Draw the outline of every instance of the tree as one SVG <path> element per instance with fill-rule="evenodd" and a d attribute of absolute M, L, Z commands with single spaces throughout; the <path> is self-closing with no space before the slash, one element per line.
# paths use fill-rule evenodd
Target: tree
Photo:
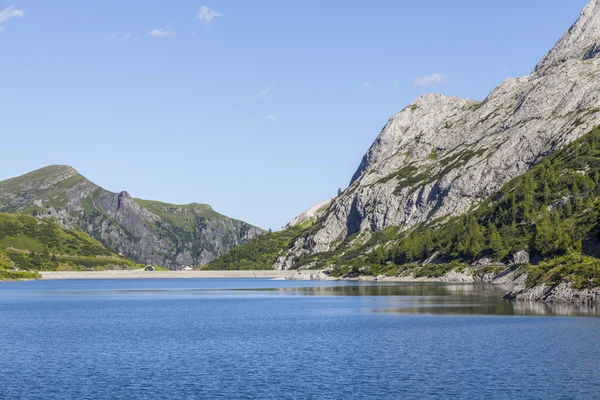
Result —
<path fill-rule="evenodd" d="M 488 239 L 489 247 L 492 252 L 492 257 L 496 260 L 500 260 L 506 255 L 506 251 L 504 246 L 504 242 L 495 224 L 490 224 L 488 231 Z"/>
<path fill-rule="evenodd" d="M 379 245 L 376 249 L 371 256 L 373 258 L 371 258 L 374 263 L 380 264 L 384 264 L 388 259 L 388 255 L 386 251 L 385 250 L 383 245 Z"/>

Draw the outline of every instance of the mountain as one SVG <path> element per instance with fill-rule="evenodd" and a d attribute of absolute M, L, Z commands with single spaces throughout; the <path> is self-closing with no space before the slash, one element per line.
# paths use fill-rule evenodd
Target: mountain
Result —
<path fill-rule="evenodd" d="M 370 268 L 374 266 L 378 275 L 398 266 L 444 264 L 447 272 L 452 262 L 468 263 L 473 266 L 494 266 L 503 268 L 504 264 L 510 265 L 532 263 L 538 266 L 529 270 L 529 279 L 535 281 L 534 276 L 546 275 L 542 261 L 567 257 L 579 260 L 582 256 L 600 257 L 600 126 L 581 138 L 545 157 L 530 170 L 506 184 L 501 190 L 480 203 L 478 207 L 463 215 L 419 226 L 401 233 L 397 227 L 390 227 L 373 235 L 371 240 L 339 255 L 338 264 Z M 600 287 L 600 267 L 576 273 L 578 285 L 584 287 L 590 284 Z M 310 261 L 322 267 L 328 265 L 331 260 L 321 257 Z M 561 274 L 556 270 L 545 279 L 560 279 L 569 274 Z M 552 262 L 554 268 L 558 262 Z"/>
<path fill-rule="evenodd" d="M 260 229 L 244 222 L 226 217 L 216 212 L 208 205 L 202 204 L 176 205 L 132 198 L 127 192 L 114 193 L 97 186 L 69 166 L 53 165 L 10 179 L 0 182 L 0 212 L 25 213 L 44 219 L 52 219 L 65 229 L 80 229 L 99 241 L 110 250 L 122 254 L 135 261 L 168 267 L 180 264 L 193 265 L 204 264 L 233 248 L 262 233 Z"/>
<path fill-rule="evenodd" d="M 430 223 L 466 214 L 513 179 L 528 171 L 543 157 L 565 146 L 589 132 L 600 122 L 600 0 L 592 0 L 582 12 L 580 17 L 528 76 L 505 81 L 492 91 L 483 102 L 433 94 L 421 96 L 389 120 L 364 157 L 346 190 L 336 198 L 314 226 L 295 239 L 276 261 L 274 267 L 280 269 L 293 269 L 301 266 L 298 261 L 316 254 L 347 251 L 348 245 L 356 247 L 369 241 L 375 233 L 394 226 L 401 233 Z"/>
<path fill-rule="evenodd" d="M 466 214 L 419 225 L 404 231 L 394 225 L 373 234 L 365 242 L 352 237 L 347 238 L 333 251 L 301 256 L 293 261 L 297 267 L 323 270 L 317 274 L 292 274 L 293 279 L 330 279 L 425 280 L 471 282 L 477 281 L 514 284 L 514 289 L 506 297 L 511 299 L 585 303 L 594 304 L 600 302 L 600 127 L 596 127 L 579 139 L 544 157 L 528 171 L 515 178 Z M 284 253 L 294 238 L 313 233 L 318 227 L 313 219 L 306 219 L 302 225 L 289 226 L 285 230 L 257 237 L 208 264 L 207 269 L 271 269 L 277 257 Z"/>
<path fill-rule="evenodd" d="M 245 244 L 231 250 L 227 253 L 204 266 L 203 269 L 210 270 L 264 270 L 273 269 L 273 265 L 282 252 L 289 247 L 293 240 L 298 237 L 315 224 L 318 219 L 328 208 L 332 200 L 326 200 L 317 204 L 298 216 L 288 223 L 282 231 L 274 232 L 269 232 L 263 235 L 256 236 Z"/>
<path fill-rule="evenodd" d="M 0 279 L 38 278 L 38 270 L 72 270 L 103 269 L 129 269 L 143 267 L 107 249 L 99 242 L 90 238 L 84 233 L 60 228 L 57 224 L 48 220 L 41 220 L 28 215 L 0 213 Z"/>

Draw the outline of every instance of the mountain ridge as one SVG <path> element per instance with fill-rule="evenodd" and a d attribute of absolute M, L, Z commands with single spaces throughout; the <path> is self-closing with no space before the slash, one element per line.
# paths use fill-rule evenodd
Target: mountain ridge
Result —
<path fill-rule="evenodd" d="M 68 229 L 79 228 L 101 242 L 108 248 L 139 262 L 171 267 L 177 264 L 196 265 L 204 264 L 234 247 L 263 232 L 261 229 L 239 220 L 230 218 L 216 212 L 207 204 L 196 203 L 177 205 L 151 200 L 135 199 L 127 191 L 111 192 L 90 181 L 69 165 L 52 165 L 0 182 L 0 211 L 26 213 L 42 218 L 51 218 L 57 221 L 61 227 Z"/>

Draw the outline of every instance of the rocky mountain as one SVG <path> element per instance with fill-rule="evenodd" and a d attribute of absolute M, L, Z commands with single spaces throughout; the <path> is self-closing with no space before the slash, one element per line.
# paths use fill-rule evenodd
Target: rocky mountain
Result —
<path fill-rule="evenodd" d="M 273 265 L 279 269 L 296 268 L 298 260 L 317 253 L 332 252 L 351 241 L 365 242 L 375 233 L 391 226 L 398 227 L 400 232 L 425 224 L 464 214 L 516 177 L 527 171 L 542 157 L 564 146 L 592 130 L 600 121 L 600 0 L 592 0 L 582 12 L 580 17 L 528 76 L 506 80 L 492 91 L 483 102 L 433 94 L 421 96 L 389 120 L 364 157 L 348 188 L 336 198 L 314 226 L 295 240 Z"/>
<path fill-rule="evenodd" d="M 37 170 L 21 176 L 0 182 L 0 212 L 15 212 L 31 214 L 39 218 L 54 218 L 62 228 L 72 229 L 76 227 L 86 232 L 109 249 L 141 263 L 149 263 L 166 267 L 180 264 L 193 265 L 205 264 L 216 257 L 262 233 L 261 229 L 241 221 L 229 218 L 214 211 L 209 205 L 203 204 L 176 205 L 132 198 L 127 192 L 113 193 L 102 188 L 88 180 L 71 167 L 56 165 Z"/>

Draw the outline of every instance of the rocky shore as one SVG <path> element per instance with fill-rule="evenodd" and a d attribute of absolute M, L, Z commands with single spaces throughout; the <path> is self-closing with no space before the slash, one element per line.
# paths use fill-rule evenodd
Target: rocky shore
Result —
<path fill-rule="evenodd" d="M 555 286 L 548 286 L 544 284 L 538 285 L 530 288 L 520 285 L 515 286 L 512 291 L 503 296 L 507 299 L 519 301 L 540 301 L 556 303 L 563 303 L 594 304 L 600 304 L 600 287 L 588 289 L 577 289 L 573 288 L 573 283 L 563 282 Z"/>
<path fill-rule="evenodd" d="M 575 289 L 572 283 L 563 282 L 555 286 L 548 286 L 543 284 L 530 287 L 526 286 L 527 275 L 517 266 L 510 266 L 498 272 L 483 272 L 475 268 L 466 268 L 461 271 L 454 269 L 439 277 L 418 277 L 411 273 L 403 274 L 396 276 L 388 276 L 384 275 L 374 276 L 363 275 L 353 276 L 346 275 L 338 277 L 333 277 L 328 269 L 320 271 L 308 270 L 300 270 L 290 271 L 284 279 L 295 280 L 348 280 L 378 282 L 433 282 L 456 283 L 487 283 L 503 285 L 507 285 L 512 289 L 503 296 L 506 299 L 516 301 L 531 301 L 557 303 L 594 304 L 600 304 L 600 287 L 589 289 Z"/>

